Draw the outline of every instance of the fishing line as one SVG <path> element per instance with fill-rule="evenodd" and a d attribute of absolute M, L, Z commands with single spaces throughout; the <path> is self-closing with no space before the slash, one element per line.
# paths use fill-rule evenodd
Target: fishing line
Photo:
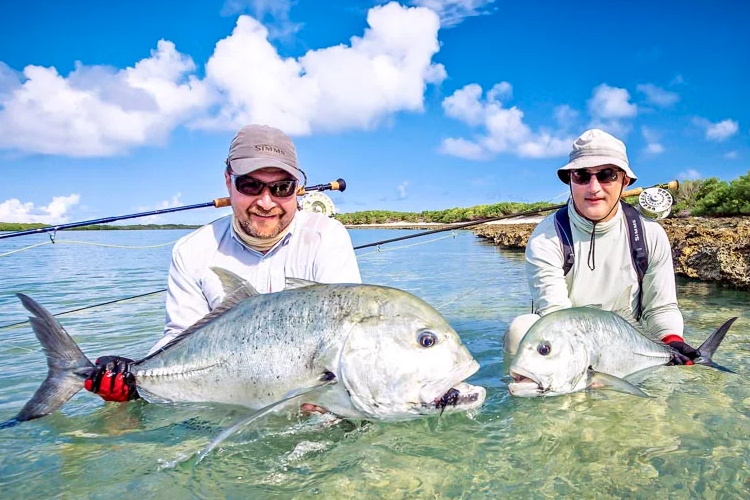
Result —
<path fill-rule="evenodd" d="M 463 223 L 451 224 L 445 227 L 404 236 L 356 246 L 352 249 L 357 250 L 377 246 L 378 250 L 357 256 L 362 257 L 375 253 L 386 251 L 378 247 L 383 244 L 449 231 L 453 231 L 490 222 L 540 214 L 561 208 L 567 204 L 561 204 L 538 209 L 535 209 Z M 92 305 L 52 315 L 59 316 L 107 305 L 118 303 L 164 292 L 166 288 L 155 291 Z M 119 248 L 153 248 L 174 243 L 173 242 L 151 246 L 135 247 L 117 246 L 87 242 L 78 242 L 78 243 Z M 342 181 L 343 187 L 332 187 L 334 183 L 326 185 L 313 186 L 307 190 L 337 189 L 342 191 L 346 188 L 342 178 L 338 180 Z M 455 232 L 450 235 L 421 243 L 417 243 L 391 249 L 395 250 L 430 243 L 451 237 L 455 238 Z M 678 181 L 671 181 L 664 184 L 657 184 L 651 188 L 677 189 Z M 219 199 L 199 206 L 227 206 L 228 199 Z M 46 228 L 38 230 L 32 230 L 4 235 L 6 237 L 52 230 L 57 228 Z M 643 192 L 645 188 L 635 188 L 621 194 L 623 196 L 637 196 Z M 0 327 L 0 331 L 17 327 L 29 322 L 24 321 Z M 41 243 L 21 249 L 15 250 L 5 254 L 0 254 L 0 257 L 42 245 Z M 182 209 L 197 208 L 198 204 L 190 207 L 183 207 Z M 447 305 L 455 301 L 458 297 L 442 305 Z M 477 287 L 468 293 L 474 293 L 481 286 Z M 172 209 L 164 211 L 177 211 Z M 48 244 L 53 242 L 46 242 L 42 244 Z M 126 217 L 137 216 L 134 214 Z M 77 226 L 84 223 L 76 223 Z M 87 221 L 89 224 L 94 221 Z"/>
<path fill-rule="evenodd" d="M 455 238 L 456 236 L 455 232 L 451 232 L 451 235 L 444 236 L 429 240 L 410 244 L 397 247 L 393 247 L 388 249 L 383 249 L 379 248 L 374 251 L 361 254 L 357 254 L 357 258 L 368 256 L 373 254 L 380 253 L 408 248 L 425 244 L 431 243 L 445 239 L 450 238 Z M 355 246 L 355 251 L 357 248 Z"/>
<path fill-rule="evenodd" d="M 95 246 L 108 248 L 131 249 L 152 249 L 174 244 L 177 240 L 172 241 L 160 244 L 139 246 L 127 245 L 118 245 L 84 241 L 74 240 L 57 240 L 53 241 L 50 241 L 39 243 L 0 254 L 0 258 L 13 254 L 32 249 L 44 245 L 63 243 Z"/>
<path fill-rule="evenodd" d="M 164 288 L 159 290 L 154 291 L 105 302 L 82 307 L 58 313 L 52 315 L 56 317 L 70 314 L 81 311 L 98 307 L 127 301 L 161 293 L 166 291 L 168 289 Z M 0 327 L 0 331 L 1 331 L 13 328 L 29 323 L 29 320 L 24 321 L 11 324 Z"/>

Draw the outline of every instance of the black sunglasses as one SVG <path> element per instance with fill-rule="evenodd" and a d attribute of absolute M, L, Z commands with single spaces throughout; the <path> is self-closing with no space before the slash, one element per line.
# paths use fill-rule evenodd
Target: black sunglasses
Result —
<path fill-rule="evenodd" d="M 259 196 L 267 186 L 271 195 L 276 198 L 288 198 L 296 194 L 297 190 L 297 179 L 285 179 L 266 183 L 248 175 L 250 174 L 240 175 L 229 173 L 232 179 L 236 190 L 244 195 L 251 196 Z"/>
<path fill-rule="evenodd" d="M 617 181 L 621 170 L 614 168 L 606 168 L 594 173 L 590 172 L 585 169 L 570 170 L 570 180 L 576 184 L 585 185 L 589 183 L 592 176 L 595 176 L 600 184 L 608 184 Z"/>

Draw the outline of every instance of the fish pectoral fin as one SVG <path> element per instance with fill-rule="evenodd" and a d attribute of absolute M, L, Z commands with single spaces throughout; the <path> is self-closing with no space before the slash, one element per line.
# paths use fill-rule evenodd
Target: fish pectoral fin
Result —
<path fill-rule="evenodd" d="M 646 393 L 636 386 L 629 382 L 621 378 L 615 376 L 592 370 L 587 371 L 587 388 L 591 389 L 608 388 L 641 397 L 650 397 Z"/>
<path fill-rule="evenodd" d="M 335 384 L 336 380 L 332 373 L 328 372 L 324 372 L 316 382 L 310 387 L 301 388 L 289 391 L 285 397 L 264 407 L 239 421 L 223 431 L 206 446 L 200 453 L 195 463 L 195 467 L 199 463 L 217 446 L 233 434 L 237 432 L 242 428 L 266 415 L 275 409 L 282 406 L 292 400 L 318 390 L 323 387 Z"/>

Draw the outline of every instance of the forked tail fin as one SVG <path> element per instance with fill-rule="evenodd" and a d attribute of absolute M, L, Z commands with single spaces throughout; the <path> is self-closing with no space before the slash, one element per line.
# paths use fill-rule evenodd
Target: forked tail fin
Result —
<path fill-rule="evenodd" d="M 715 363 L 712 359 L 712 357 L 718 348 L 732 324 L 739 318 L 733 317 L 728 320 L 704 341 L 698 349 L 701 356 L 694 361 L 696 364 L 700 364 L 710 366 L 726 372 L 735 373 L 730 370 Z"/>
<path fill-rule="evenodd" d="M 34 315 L 30 319 L 30 323 L 47 356 L 48 374 L 45 380 L 15 418 L 0 424 L 0 428 L 11 426 L 20 422 L 42 417 L 57 410 L 74 395 L 83 388 L 83 382 L 92 373 L 94 366 L 82 352 L 75 342 L 57 321 L 51 313 L 28 296 L 19 293 L 17 295 L 26 309 Z"/>

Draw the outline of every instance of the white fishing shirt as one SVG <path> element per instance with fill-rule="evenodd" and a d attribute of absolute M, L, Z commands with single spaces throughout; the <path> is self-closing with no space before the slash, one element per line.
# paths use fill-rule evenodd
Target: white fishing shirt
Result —
<path fill-rule="evenodd" d="M 587 263 L 590 247 L 592 223 L 579 215 L 570 201 L 568 207 L 571 226 L 575 261 L 567 277 L 563 273 L 563 252 L 555 227 L 554 213 L 542 220 L 533 231 L 526 248 L 526 269 L 535 312 L 542 315 L 561 309 L 576 306 L 597 305 L 606 310 L 616 310 L 630 287 L 630 321 L 636 324 L 634 316 L 638 301 L 638 278 L 632 262 L 626 219 L 620 207 L 611 221 L 595 224 L 595 265 L 592 271 Z M 642 316 L 640 326 L 651 338 L 660 339 L 671 333 L 683 337 L 683 318 L 677 304 L 675 279 L 670 244 L 665 231 L 657 222 L 643 219 L 644 236 L 648 251 L 648 269 L 643 278 Z"/>
<path fill-rule="evenodd" d="M 199 320 L 220 304 L 224 297 L 223 287 L 219 279 L 209 268 L 216 267 L 227 269 L 244 278 L 261 294 L 284 290 L 286 278 L 291 277 L 324 283 L 361 283 L 361 277 L 349 234 L 344 226 L 336 220 L 317 213 L 298 211 L 290 225 L 289 233 L 265 254 L 250 248 L 233 233 L 231 215 L 204 226 L 179 240 L 174 246 L 168 280 L 165 335 L 150 351 L 156 351 L 181 332 Z"/>

